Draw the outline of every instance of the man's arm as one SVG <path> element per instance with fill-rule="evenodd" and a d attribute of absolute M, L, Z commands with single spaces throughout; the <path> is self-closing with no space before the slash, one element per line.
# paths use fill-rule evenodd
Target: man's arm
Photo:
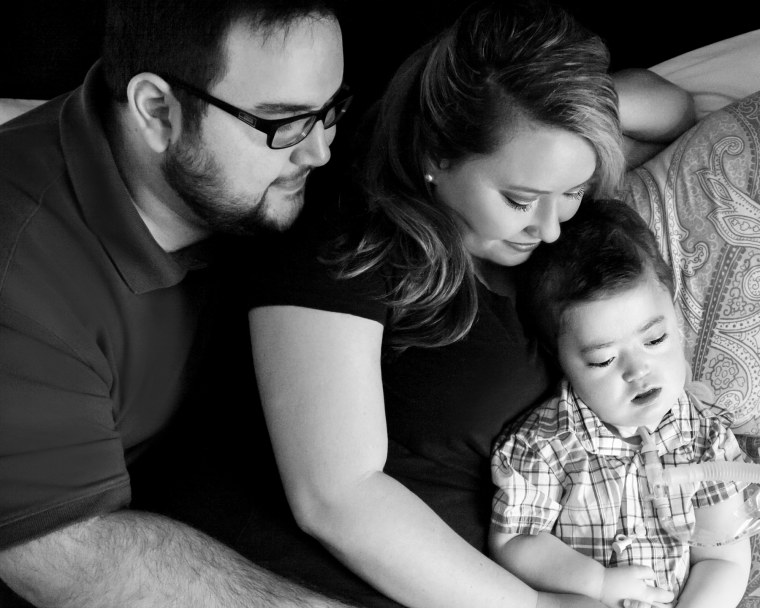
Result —
<path fill-rule="evenodd" d="M 322 596 L 258 567 L 219 542 L 188 526 L 158 515 L 132 511 L 119 511 L 69 526 L 40 538 L 0 552 L 0 577 L 17 593 L 38 607 L 73 608 L 166 608 L 170 607 L 237 608 L 275 607 L 288 608 L 345 608 L 349 605 Z"/>

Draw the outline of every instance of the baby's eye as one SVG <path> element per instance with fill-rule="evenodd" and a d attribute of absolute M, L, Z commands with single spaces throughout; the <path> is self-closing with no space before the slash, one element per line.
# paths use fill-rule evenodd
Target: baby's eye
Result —
<path fill-rule="evenodd" d="M 655 346 L 662 343 L 668 338 L 668 334 L 664 332 L 664 334 L 646 343 L 649 346 Z"/>
<path fill-rule="evenodd" d="M 611 358 L 602 362 L 589 362 L 588 365 L 589 367 L 598 368 L 603 368 L 608 366 L 613 362 L 614 358 L 615 357 L 611 357 Z"/>
<path fill-rule="evenodd" d="M 579 201 L 582 200 L 583 197 L 585 193 L 585 189 L 582 188 L 578 190 L 577 191 L 568 193 L 569 197 Z"/>

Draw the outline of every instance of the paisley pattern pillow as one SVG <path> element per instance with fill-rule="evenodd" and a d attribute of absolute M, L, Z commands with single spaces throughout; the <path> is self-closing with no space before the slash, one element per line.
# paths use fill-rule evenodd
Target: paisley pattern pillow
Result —
<path fill-rule="evenodd" d="M 688 356 L 694 377 L 711 388 L 718 403 L 733 413 L 735 433 L 760 436 L 760 158 L 760 95 L 759 91 L 707 116 L 664 151 L 627 176 L 627 202 L 642 214 L 658 238 L 663 253 L 674 269 L 677 288 L 677 304 Z"/>

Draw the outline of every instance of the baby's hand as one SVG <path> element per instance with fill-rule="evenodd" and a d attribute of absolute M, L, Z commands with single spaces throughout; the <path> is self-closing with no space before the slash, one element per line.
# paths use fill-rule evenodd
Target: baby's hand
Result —
<path fill-rule="evenodd" d="M 638 565 L 632 565 L 609 568 L 605 569 L 601 598 L 602 603 L 611 608 L 618 608 L 622 606 L 629 608 L 648 608 L 653 605 L 666 604 L 674 600 L 673 592 L 647 585 L 646 580 L 655 579 L 654 571 L 649 567 Z"/>
<path fill-rule="evenodd" d="M 623 603 L 623 608 L 676 608 L 676 602 L 666 604 L 657 602 L 651 604 L 646 602 L 641 602 L 633 600 L 625 600 Z"/>

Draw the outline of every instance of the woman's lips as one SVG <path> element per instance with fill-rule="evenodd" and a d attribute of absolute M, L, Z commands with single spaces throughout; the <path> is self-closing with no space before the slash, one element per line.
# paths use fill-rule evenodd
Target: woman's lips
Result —
<path fill-rule="evenodd" d="M 537 248 L 541 241 L 530 243 L 519 243 L 508 241 L 504 241 L 507 245 L 520 252 L 528 252 L 532 251 Z"/>

